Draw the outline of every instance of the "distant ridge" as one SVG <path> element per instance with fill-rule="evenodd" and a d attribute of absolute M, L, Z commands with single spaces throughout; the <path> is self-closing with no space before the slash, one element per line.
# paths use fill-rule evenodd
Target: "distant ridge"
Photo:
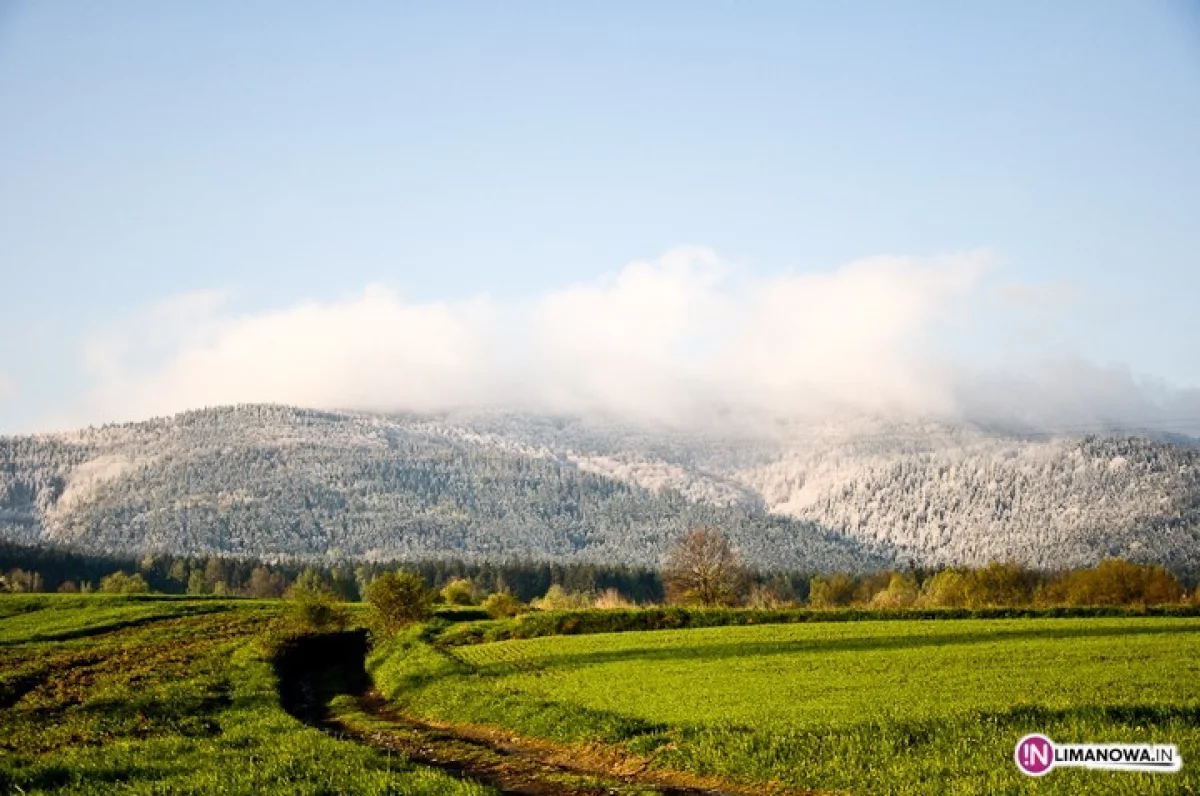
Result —
<path fill-rule="evenodd" d="M 703 522 L 727 529 L 750 562 L 769 569 L 860 570 L 889 565 L 981 564 L 991 560 L 1014 560 L 1044 568 L 1087 565 L 1111 555 L 1164 564 L 1184 573 L 1200 570 L 1200 452 L 1189 438 L 1013 433 L 942 423 L 856 418 L 814 426 L 724 423 L 705 430 L 653 429 L 604 420 L 495 411 L 397 415 L 306 410 L 268 404 L 196 410 L 172 417 L 57 434 L 0 438 L 0 537 L 25 542 L 52 541 L 92 552 L 220 554 L 282 559 L 416 559 L 453 556 L 477 560 L 535 559 L 656 565 L 679 530 Z"/>

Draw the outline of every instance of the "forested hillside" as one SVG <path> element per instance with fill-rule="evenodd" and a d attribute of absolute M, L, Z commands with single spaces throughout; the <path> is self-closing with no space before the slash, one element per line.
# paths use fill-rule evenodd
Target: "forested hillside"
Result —
<path fill-rule="evenodd" d="M 1010 559 L 1040 567 L 1085 566 L 1111 554 L 1195 572 L 1200 562 L 1200 450 L 1182 445 L 1133 437 L 1018 436 L 961 425 L 899 423 L 865 419 L 813 426 L 715 419 L 703 432 L 636 427 L 614 421 L 493 412 L 416 416 L 321 412 L 273 406 L 241 406 L 190 412 L 175 417 L 56 435 L 0 438 L 0 535 L 23 543 L 50 541 L 96 552 L 253 556 L 266 559 L 534 559 L 655 565 L 681 529 L 698 524 L 715 524 L 728 532 L 750 562 L 764 568 L 853 571 L 889 564 L 971 564 Z"/>
<path fill-rule="evenodd" d="M 1014 560 L 1041 568 L 1090 566 L 1105 555 L 1165 564 L 1181 571 L 1194 571 L 1200 561 L 1200 450 L 1133 437 L 1021 439 L 961 433 L 949 436 L 932 435 L 917 447 L 909 437 L 901 443 L 876 440 L 872 445 L 785 455 L 770 464 L 740 474 L 747 484 L 756 489 L 773 511 L 834 527 L 868 545 L 876 543 L 893 548 L 899 558 L 929 565 L 956 564 L 982 565 L 990 561 Z"/>
<path fill-rule="evenodd" d="M 98 552 L 162 552 L 318 559 L 529 558 L 655 564 L 679 532 L 693 524 L 714 524 L 727 530 L 751 561 L 778 567 L 861 569 L 882 561 L 840 535 L 742 503 L 721 504 L 692 500 L 669 488 L 655 491 L 583 468 L 568 455 L 419 419 L 343 415 L 267 406 L 252 406 L 190 412 L 177 417 L 60 435 L 0 440 L 0 533 L 25 543 L 45 540 Z"/>

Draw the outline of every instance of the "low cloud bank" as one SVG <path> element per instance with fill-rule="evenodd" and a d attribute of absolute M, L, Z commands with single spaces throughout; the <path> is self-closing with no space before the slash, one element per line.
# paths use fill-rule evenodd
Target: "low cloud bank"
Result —
<path fill-rule="evenodd" d="M 856 261 L 830 271 L 762 276 L 732 266 L 704 247 L 672 249 L 658 259 L 632 263 L 603 279 L 553 290 L 523 303 L 502 304 L 483 296 L 463 301 L 413 303 L 388 286 L 372 285 L 353 297 L 249 314 L 235 313 L 224 293 L 189 294 L 161 303 L 88 342 L 84 361 L 93 384 L 76 418 L 80 423 L 141 418 L 192 408 L 242 402 L 275 402 L 314 407 L 425 411 L 463 407 L 498 407 L 571 412 L 601 411 L 640 420 L 677 423 L 700 422 L 714 407 L 769 416 L 815 418 L 842 411 L 1054 424 L 1123 423 L 1200 428 L 1200 396 L 1157 385 L 1148 387 L 1123 368 L 1101 368 L 1078 358 L 986 373 L 972 370 L 950 357 L 938 340 L 967 331 L 993 257 L 980 251 L 937 258 L 878 257 Z"/>

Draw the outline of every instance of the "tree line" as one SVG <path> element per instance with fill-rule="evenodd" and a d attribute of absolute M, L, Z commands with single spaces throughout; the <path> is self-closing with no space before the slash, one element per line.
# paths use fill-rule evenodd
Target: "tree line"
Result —
<path fill-rule="evenodd" d="M 0 540 L 0 591 L 35 592 L 98 592 L 106 579 L 120 572 L 123 577 L 111 582 L 130 588 L 128 579 L 137 577 L 151 593 L 280 598 L 303 577 L 311 584 L 314 579 L 341 601 L 362 601 L 367 586 L 381 574 L 401 568 L 418 574 L 428 588 L 437 589 L 453 581 L 469 581 L 477 594 L 510 593 L 525 603 L 545 594 L 554 584 L 573 593 L 617 591 L 636 603 L 654 603 L 663 600 L 663 584 L 657 571 L 648 567 L 518 560 L 497 563 L 444 559 L 409 562 L 340 562 L 324 565 L 302 562 L 268 562 L 247 557 L 150 555 L 139 558 L 91 554 L 52 545 L 30 545 Z"/>
<path fill-rule="evenodd" d="M 451 560 L 414 562 L 344 562 L 326 566 L 213 557 L 148 556 L 138 559 L 102 557 L 60 548 L 0 542 L 0 591 L 157 593 L 279 598 L 292 592 L 323 595 L 336 602 L 365 601 L 373 583 L 389 573 L 408 572 L 424 590 L 428 603 L 462 607 L 479 606 L 501 616 L 527 609 L 571 610 L 665 604 L 716 607 L 784 608 L 792 606 L 898 608 L 912 607 L 969 608 L 1068 605 L 1148 605 L 1200 601 L 1200 587 L 1193 592 L 1168 569 L 1111 558 L 1093 567 L 1054 571 L 1036 570 L 1013 563 L 993 563 L 984 567 L 888 570 L 865 574 L 764 573 L 747 566 L 729 538 L 717 528 L 694 528 L 678 539 L 660 569 L 525 561 L 486 563 Z"/>
<path fill-rule="evenodd" d="M 1200 587 L 1192 595 L 1172 572 L 1161 566 L 1140 564 L 1117 558 L 1105 559 L 1094 567 L 1054 571 L 1037 570 L 1015 563 L 994 562 L 979 568 L 945 568 L 934 570 L 886 570 L 863 575 L 836 573 L 812 577 L 804 600 L 785 582 L 757 579 L 745 568 L 728 538 L 717 529 L 699 528 L 687 532 L 672 551 L 663 570 L 666 593 L 673 603 L 712 606 L 789 607 L 803 603 L 816 608 L 847 606 L 879 608 L 985 608 L 989 607 L 1162 605 L 1190 600 L 1200 602 Z"/>

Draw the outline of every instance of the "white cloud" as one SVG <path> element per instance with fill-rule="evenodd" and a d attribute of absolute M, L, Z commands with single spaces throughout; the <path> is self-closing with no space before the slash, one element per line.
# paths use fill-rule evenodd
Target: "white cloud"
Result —
<path fill-rule="evenodd" d="M 955 315 L 955 307 L 978 283 L 990 260 L 984 252 L 932 260 L 884 257 L 863 260 L 829 273 L 779 276 L 751 286 L 746 298 L 735 306 L 733 328 L 722 346 L 720 362 L 722 376 L 741 401 L 759 401 L 776 411 L 785 412 L 799 404 L 879 410 L 892 409 L 943 412 L 951 409 L 951 388 L 945 368 L 932 353 L 930 332 Z"/>
<path fill-rule="evenodd" d="M 656 261 L 633 262 L 618 273 L 591 284 L 578 285 L 551 292 L 534 303 L 529 319 L 530 346 L 526 365 L 545 403 L 564 408 L 580 407 L 668 416 L 690 402 L 692 392 L 700 387 L 713 339 L 728 332 L 728 300 L 720 293 L 730 274 L 711 250 L 691 247 L 672 250 Z"/>
<path fill-rule="evenodd" d="M 354 298 L 328 303 L 308 302 L 283 310 L 245 315 L 221 314 L 215 302 L 183 323 L 162 324 L 164 304 L 157 306 L 128 327 L 116 343 L 103 343 L 101 377 L 88 402 L 92 411 L 129 417 L 167 413 L 187 408 L 242 402 L 287 402 L 306 406 L 431 409 L 467 399 L 486 366 L 490 308 L 487 302 L 410 304 L 386 287 L 370 286 Z M 158 334 L 151 347 L 162 349 L 165 340 L 172 341 L 173 349 L 153 367 L 130 365 L 146 352 L 139 348 L 141 338 Z M 88 347 L 90 367 L 96 368 L 95 346 Z M 186 297 L 172 303 L 193 308 L 198 305 Z"/>
<path fill-rule="evenodd" d="M 962 415 L 979 420 L 1064 430 L 1097 430 L 1113 427 L 1125 427 L 1153 431 L 1173 431 L 1200 436 L 1200 390 L 1175 389 L 1156 379 L 1136 375 L 1126 365 L 1094 363 L 1077 356 L 1062 356 L 1045 359 L 1027 359 L 984 372 L 962 370 L 957 381 L 956 402 Z"/>
<path fill-rule="evenodd" d="M 971 323 L 964 308 L 980 292 L 992 258 L 984 251 L 939 258 L 876 257 L 828 271 L 757 276 L 723 262 L 709 249 L 686 246 L 654 260 L 637 262 L 594 282 L 566 286 L 519 304 L 501 305 L 484 297 L 455 302 L 411 302 L 389 287 L 370 286 L 353 297 L 249 314 L 234 313 L 224 292 L 189 294 L 158 304 L 86 344 L 84 362 L 94 383 L 79 420 L 133 419 L 207 405 L 265 401 L 316 407 L 419 410 L 490 405 L 579 410 L 595 409 L 647 418 L 682 420 L 713 404 L 788 416 L 846 409 L 1035 419 L 1078 416 L 1081 401 L 1092 412 L 1147 413 L 1157 402 L 1127 374 L 1110 374 L 1085 363 L 1011 373 L 974 373 L 942 357 L 934 337 Z"/>
<path fill-rule="evenodd" d="M 872 258 L 829 272 L 754 278 L 723 265 L 710 250 L 680 248 L 655 261 L 634 263 L 612 278 L 551 293 L 538 303 L 533 318 L 536 380 L 577 401 L 607 409 L 673 417 L 711 401 L 776 412 L 815 411 L 830 407 L 946 409 L 952 394 L 923 339 L 934 325 L 951 314 L 955 301 L 974 287 L 990 259 L 982 253 L 925 261 L 908 258 Z"/>

